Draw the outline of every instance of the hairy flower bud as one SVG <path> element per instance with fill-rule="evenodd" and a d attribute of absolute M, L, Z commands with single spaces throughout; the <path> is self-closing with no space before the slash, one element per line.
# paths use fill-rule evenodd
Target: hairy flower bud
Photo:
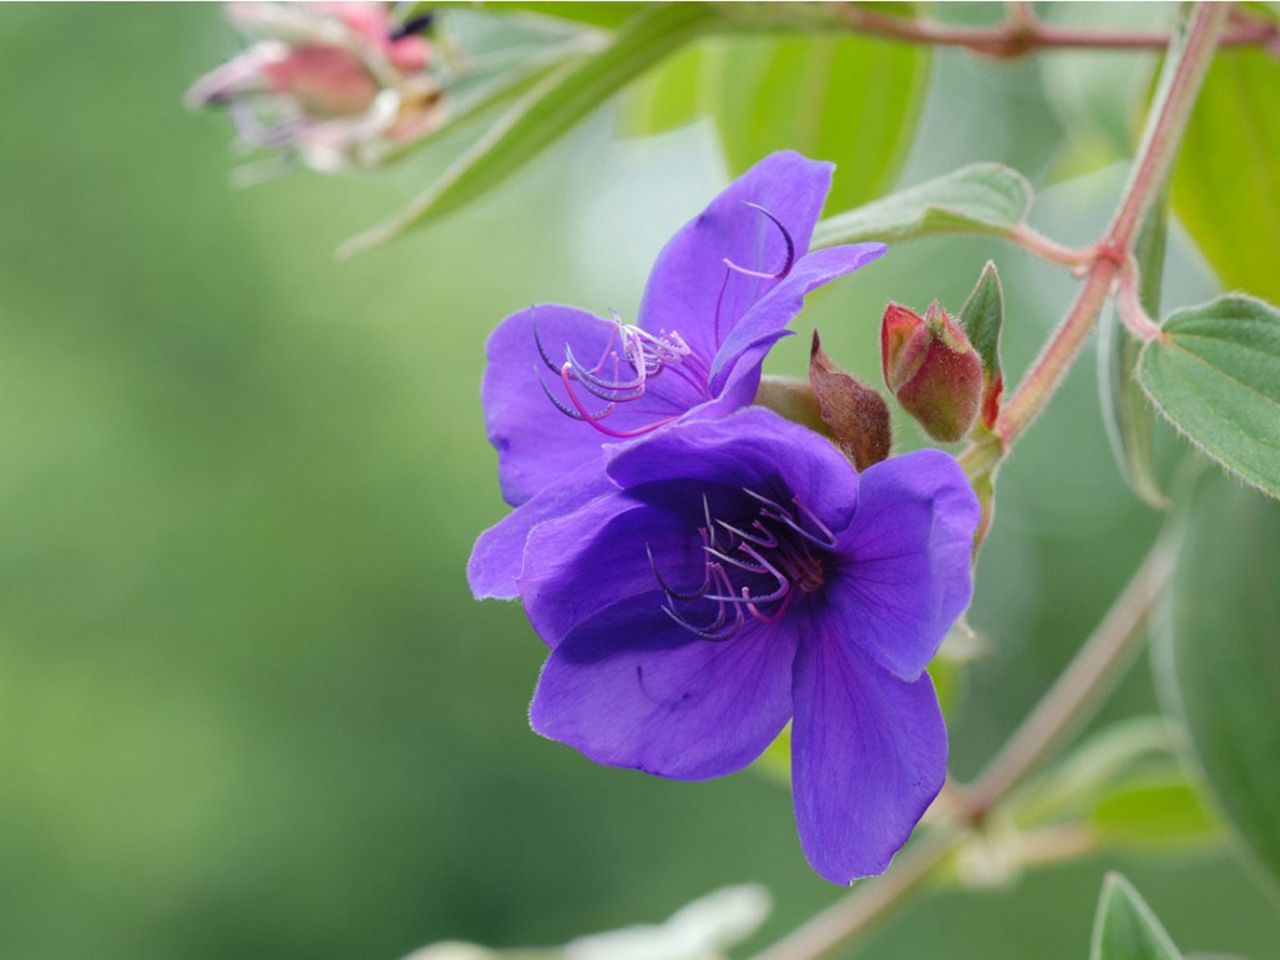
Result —
<path fill-rule="evenodd" d="M 977 416 L 983 392 L 983 375 L 981 359 L 962 330 L 935 301 L 930 305 L 923 318 L 899 304 L 891 303 L 885 311 L 882 328 L 882 364 L 886 383 L 904 408 L 918 420 L 932 438 L 946 442 L 959 440 L 969 432 Z"/>
<path fill-rule="evenodd" d="M 255 2 L 231 5 L 228 14 L 234 25 L 258 41 L 242 53 L 198 80 L 186 95 L 188 107 L 226 107 L 242 141 L 251 146 L 298 156 L 312 168 L 329 171 L 375 158 L 376 149 L 428 133 L 442 122 L 441 87 L 432 72 L 432 49 L 418 21 L 397 26 L 387 5 L 372 2 L 275 4 Z"/>

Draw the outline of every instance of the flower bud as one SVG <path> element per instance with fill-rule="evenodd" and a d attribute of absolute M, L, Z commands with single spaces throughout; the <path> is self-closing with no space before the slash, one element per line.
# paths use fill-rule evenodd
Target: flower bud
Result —
<path fill-rule="evenodd" d="M 293 152 L 314 169 L 332 170 L 363 161 L 377 149 L 427 133 L 442 122 L 441 89 L 431 71 L 433 50 L 425 37 L 395 26 L 384 3 L 278 3 L 231 4 L 228 15 L 235 25 L 258 40 L 244 52 L 196 81 L 185 98 L 189 107 L 226 106 L 241 138 L 249 146 Z"/>
<path fill-rule="evenodd" d="M 891 303 L 885 311 L 882 329 L 882 362 L 886 383 L 904 408 L 916 418 L 932 438 L 946 442 L 957 441 L 967 434 L 975 421 L 983 395 L 983 375 L 981 359 L 962 330 L 935 301 L 930 305 L 923 318 L 903 306 Z"/>

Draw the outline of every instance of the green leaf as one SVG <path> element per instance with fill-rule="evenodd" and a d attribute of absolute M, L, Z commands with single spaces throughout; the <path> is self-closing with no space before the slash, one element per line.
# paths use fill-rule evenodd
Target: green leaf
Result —
<path fill-rule="evenodd" d="M 1176 764 L 1167 764 L 1163 769 L 1149 771 L 1116 784 L 1096 803 L 1089 820 L 1102 841 L 1162 846 L 1203 842 L 1215 839 L 1220 834 L 1219 823 L 1198 788 Z"/>
<path fill-rule="evenodd" d="M 642 136 L 662 133 L 688 124 L 710 112 L 704 75 L 707 71 L 707 52 L 698 45 L 690 45 L 653 68 L 628 90 L 621 119 L 622 134 L 628 136 Z"/>
<path fill-rule="evenodd" d="M 1123 876 L 1111 872 L 1105 879 L 1095 918 L 1092 941 L 1091 960 L 1181 960 L 1182 956 L 1150 908 Z"/>
<path fill-rule="evenodd" d="M 1241 295 L 1228 295 L 1204 305 L 1177 311 L 1162 323 L 1163 337 L 1144 345 L 1138 361 L 1138 376 L 1150 399 L 1185 437 L 1230 471 L 1271 496 L 1280 496 L 1280 310 L 1268 303 Z"/>
<path fill-rule="evenodd" d="M 350 256 L 394 238 L 415 227 L 453 211 L 502 182 L 555 141 L 629 81 L 672 52 L 711 29 L 721 19 L 711 5 L 689 3 L 647 9 L 627 22 L 607 47 L 570 68 L 557 71 L 524 95 L 485 135 L 462 154 L 427 191 L 417 197 L 399 216 L 343 244 L 339 256 Z"/>
<path fill-rule="evenodd" d="M 1107 435 L 1121 472 L 1136 495 L 1155 509 L 1164 509 L 1169 505 L 1156 473 L 1153 449 L 1154 415 L 1135 374 L 1142 344 L 1131 336 L 1117 317 L 1115 309 L 1109 304 L 1104 310 L 1098 340 L 1098 382 Z M 1159 316 L 1167 232 L 1167 207 L 1163 201 L 1155 205 L 1145 221 L 1137 239 L 1134 252 L 1140 270 L 1141 286 L 1138 299 L 1149 316 Z"/>
<path fill-rule="evenodd" d="M 730 40 L 723 59 L 717 118 L 731 172 L 740 173 L 773 150 L 790 148 L 816 158 L 834 161 L 839 168 L 827 204 L 837 210 L 875 198 L 893 182 L 912 137 L 923 97 L 930 56 L 926 48 L 847 36 L 736 37 Z"/>
<path fill-rule="evenodd" d="M 890 195 L 861 207 L 823 220 L 817 226 L 812 244 L 816 248 L 873 239 L 889 242 L 947 233 L 970 233 L 1005 235 L 1024 221 L 1033 199 L 1032 187 L 1020 173 L 999 163 L 977 163 Z"/>
<path fill-rule="evenodd" d="M 502 2 L 468 3 L 464 6 L 480 9 L 490 14 L 522 15 L 527 14 L 610 29 L 618 28 L 635 15 L 641 4 L 616 2 L 540 2 L 536 0 L 502 0 Z M 425 4 L 428 8 L 436 4 Z"/>
<path fill-rule="evenodd" d="M 1280 884 L 1280 698 L 1280 505 L 1212 471 L 1205 471 L 1179 516 L 1183 537 L 1171 590 L 1167 591 L 1161 630 L 1156 647 L 1156 675 L 1163 700 L 1185 721 L 1195 753 L 1207 777 L 1209 788 L 1252 856 Z"/>
<path fill-rule="evenodd" d="M 959 323 L 982 361 L 984 387 L 981 411 L 982 422 L 990 430 L 994 425 L 1003 388 L 1002 370 L 1000 356 L 1000 334 L 1003 322 L 1003 294 L 997 270 L 993 262 L 988 260 L 977 282 L 959 312 Z"/>
<path fill-rule="evenodd" d="M 1276 255 L 1280 248 L 1280 127 L 1280 98 L 1276 91 L 1276 62 L 1266 51 L 1240 49 L 1218 53 L 1209 72 L 1180 147 L 1173 178 L 1174 208 L 1227 288 L 1240 288 L 1275 302 L 1280 301 L 1280 272 L 1276 268 Z"/>
<path fill-rule="evenodd" d="M 1115 783 L 1131 776 L 1154 758 L 1162 758 L 1166 761 L 1173 755 L 1169 720 L 1155 715 L 1131 718 L 1112 725 L 1090 736 L 1056 765 L 1036 778 L 1018 793 L 1013 804 L 1019 825 L 1029 827 L 1084 818 Z"/>
<path fill-rule="evenodd" d="M 791 777 L 791 726 L 789 723 L 753 764 L 752 768 L 774 782 L 790 787 Z"/>

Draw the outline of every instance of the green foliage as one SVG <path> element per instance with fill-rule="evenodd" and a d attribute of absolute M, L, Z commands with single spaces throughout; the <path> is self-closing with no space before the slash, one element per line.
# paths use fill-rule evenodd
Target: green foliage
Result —
<path fill-rule="evenodd" d="M 858 208 L 824 219 L 816 227 L 813 243 L 814 248 L 874 239 L 889 242 L 950 233 L 971 233 L 1004 235 L 1024 221 L 1033 199 L 1032 187 L 1020 173 L 999 163 L 977 163 L 898 192 Z"/>
<path fill-rule="evenodd" d="M 1168 719 L 1153 716 L 1132 718 L 1113 725 L 1088 738 L 1062 761 L 1028 785 L 1010 802 L 1016 824 L 1023 829 L 1059 824 L 1081 823 L 1087 825 L 1100 845 L 1139 845 L 1152 849 L 1215 841 L 1220 837 L 1220 826 L 1197 786 L 1174 756 L 1175 739 Z"/>
<path fill-rule="evenodd" d="M 552 74 L 520 99 L 485 135 L 460 155 L 448 169 L 398 216 L 345 243 L 340 252 L 345 257 L 387 241 L 458 208 L 499 184 L 593 111 L 631 79 L 709 29 L 721 19 L 712 7 L 701 4 L 678 4 L 649 9 L 629 20 L 602 51 Z"/>
<path fill-rule="evenodd" d="M 962 328 L 981 359 L 983 376 L 983 393 L 981 413 L 981 421 L 988 429 L 994 425 L 1003 388 L 1003 377 L 1000 356 L 1000 335 L 1004 319 L 1004 300 L 998 272 L 993 262 L 988 261 L 973 289 L 961 307 L 958 318 Z"/>
<path fill-rule="evenodd" d="M 621 123 L 623 135 L 638 136 L 658 134 L 689 124 L 710 110 L 711 92 L 705 80 L 710 54 L 704 45 L 694 44 L 674 54 L 642 76 L 627 93 Z"/>
<path fill-rule="evenodd" d="M 915 130 L 915 119 L 921 106 L 930 57 L 928 49 L 855 37 L 797 36 L 780 38 L 751 37 L 731 40 L 722 61 L 716 115 L 731 173 L 740 173 L 771 151 L 790 147 L 812 157 L 835 161 L 839 170 L 828 201 L 829 209 L 841 210 L 879 196 L 894 178 Z"/>
<path fill-rule="evenodd" d="M 1196 486 L 1182 516 L 1183 538 L 1172 587 L 1168 592 L 1158 652 L 1157 676 L 1167 701 L 1185 721 L 1194 748 L 1217 800 L 1253 855 L 1276 881 L 1280 881 L 1280 672 L 1280 504 L 1209 471 Z"/>
<path fill-rule="evenodd" d="M 1209 72 L 1181 146 L 1173 179 L 1174 207 L 1227 288 L 1239 288 L 1275 302 L 1280 300 L 1280 273 L 1275 266 L 1280 245 L 1280 112 L 1275 59 L 1264 50 L 1239 50 L 1220 53 Z"/>
<path fill-rule="evenodd" d="M 1270 304 L 1244 295 L 1228 295 L 1203 305 L 1174 312 L 1162 325 L 1163 336 L 1145 345 L 1138 360 L 1138 377 L 1152 401 L 1183 435 L 1228 470 L 1273 497 L 1280 497 L 1280 310 Z"/>
<path fill-rule="evenodd" d="M 1104 422 L 1112 449 L 1122 474 L 1136 495 L 1147 504 L 1163 510 L 1168 504 L 1156 472 L 1153 449 L 1154 416 L 1136 376 L 1136 370 L 1142 344 L 1132 337 L 1109 304 L 1104 310 L 1098 337 L 1098 382 Z M 1144 223 L 1135 245 L 1134 255 L 1140 271 L 1141 283 L 1138 300 L 1149 316 L 1159 316 L 1167 234 L 1167 208 L 1162 201 L 1156 204 Z"/>
<path fill-rule="evenodd" d="M 1091 960 L 1181 960 L 1182 956 L 1150 908 L 1124 877 L 1112 872 L 1105 879 L 1096 914 L 1091 947 Z"/>
<path fill-rule="evenodd" d="M 1168 765 L 1163 769 L 1153 770 L 1117 783 L 1097 800 L 1088 820 L 1103 843 L 1137 843 L 1160 849 L 1185 843 L 1197 843 L 1216 838 L 1220 831 L 1219 824 L 1196 785 L 1175 765 Z"/>

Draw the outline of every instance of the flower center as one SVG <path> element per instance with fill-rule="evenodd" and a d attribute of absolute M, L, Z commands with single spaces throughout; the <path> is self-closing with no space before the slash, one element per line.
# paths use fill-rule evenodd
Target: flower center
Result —
<path fill-rule="evenodd" d="M 679 590 L 669 584 L 659 571 L 651 550 L 648 555 L 655 577 L 666 597 L 662 610 L 680 626 L 703 639 L 719 642 L 733 638 L 746 624 L 747 615 L 765 625 L 781 620 L 797 595 L 813 593 L 824 585 L 826 553 L 836 546 L 835 534 L 795 496 L 789 508 L 755 491 L 743 487 L 742 492 L 752 500 L 756 513 L 745 523 L 733 524 L 712 517 L 707 498 L 703 497 L 705 524 L 699 528 L 705 558 L 703 581 L 695 590 Z"/>
<path fill-rule="evenodd" d="M 549 371 L 561 380 L 568 401 L 561 400 L 540 376 L 539 382 L 548 399 L 561 414 L 585 422 L 608 436 L 623 439 L 641 436 L 677 419 L 683 411 L 627 430 L 607 421 L 623 404 L 643 398 L 650 383 L 667 369 L 692 387 L 698 403 L 713 399 L 710 383 L 711 357 L 702 357 L 677 330 L 660 329 L 657 334 L 623 322 L 616 312 L 612 312 L 615 326 L 598 360 L 591 366 L 577 358 L 568 343 L 564 348 L 564 361 L 556 362 L 546 349 L 534 321 L 533 332 L 538 355 Z M 734 273 L 771 282 L 787 277 L 795 261 L 795 243 L 783 223 L 765 208 L 755 203 L 743 202 L 766 217 L 779 232 L 785 244 L 785 262 L 777 272 L 754 271 L 722 256 L 725 272 L 715 303 L 712 331 L 716 350 L 729 331 L 722 328 L 722 310 L 730 278 Z M 604 406 L 591 407 L 598 400 Z"/>
<path fill-rule="evenodd" d="M 534 323 L 534 338 L 538 353 L 545 366 L 561 380 L 569 403 L 560 400 L 540 377 L 539 382 L 546 396 L 561 413 L 589 424 L 608 436 L 627 438 L 641 435 L 677 418 L 672 416 L 635 429 L 618 429 L 605 421 L 623 404 L 643 397 L 652 381 L 668 369 L 692 386 L 699 396 L 710 399 L 708 364 L 677 331 L 660 330 L 656 335 L 625 322 L 614 312 L 614 327 L 600 357 L 590 366 L 577 358 L 570 344 L 564 344 L 565 360 L 559 365 L 551 358 Z M 603 402 L 603 406 L 593 411 L 583 393 Z"/>

